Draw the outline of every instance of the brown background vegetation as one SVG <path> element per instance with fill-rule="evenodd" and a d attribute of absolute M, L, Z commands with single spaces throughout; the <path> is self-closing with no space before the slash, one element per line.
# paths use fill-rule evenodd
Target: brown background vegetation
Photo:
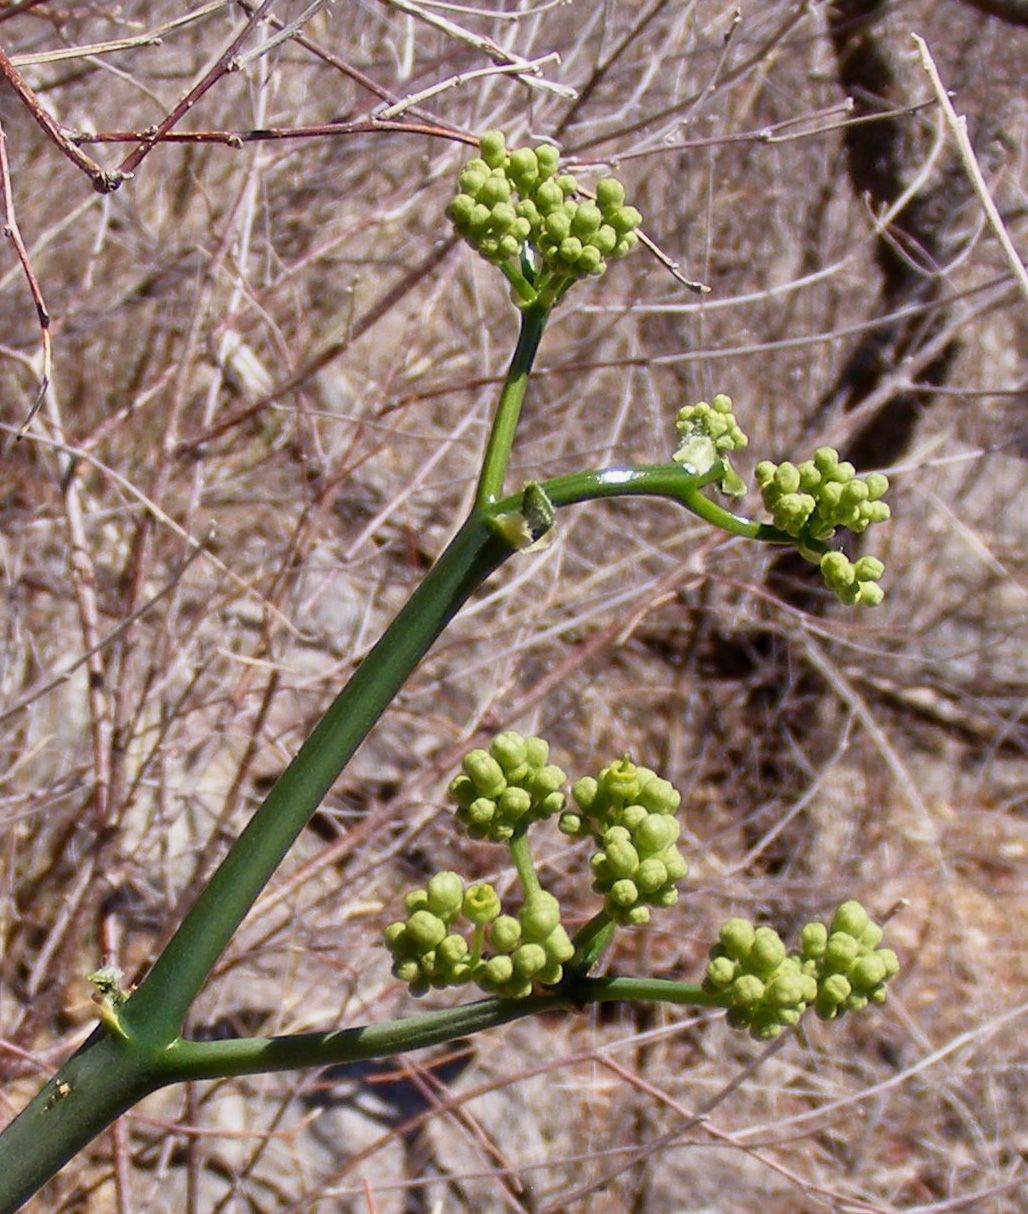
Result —
<path fill-rule="evenodd" d="M 500 276 L 450 240 L 442 212 L 468 144 L 484 129 L 557 140 L 587 179 L 614 166 L 629 186 L 653 242 L 711 293 L 691 295 L 657 258 L 641 252 L 577 292 L 546 334 L 513 469 L 519 479 L 621 460 L 660 461 L 670 452 L 676 408 L 723 390 L 734 398 L 755 458 L 801 456 L 828 440 L 891 475 L 895 521 L 874 540 L 887 562 L 887 602 L 875 612 L 843 612 L 789 562 L 718 534 L 665 504 L 614 502 L 563 516 L 557 542 L 510 565 L 454 623 L 347 772 L 235 942 L 194 1013 L 193 1032 L 288 1031 L 381 1020 L 409 1009 L 377 942 L 405 886 L 446 865 L 490 875 L 495 852 L 454 837 L 441 794 L 461 749 L 508 725 L 545 733 L 576 775 L 628 750 L 683 788 L 692 873 L 680 904 L 648 932 L 627 935 L 610 965 L 623 971 L 695 978 L 719 920 L 738 912 L 791 927 L 853 895 L 881 914 L 905 898 L 888 931 L 907 965 L 885 1010 L 832 1027 L 810 1024 L 770 1052 L 729 1032 L 718 1016 L 630 1007 L 513 1026 L 451 1054 L 336 1074 L 297 1074 L 180 1088 L 152 1097 L 51 1185 L 33 1211 L 494 1211 L 711 1214 L 1023 1209 L 1025 1196 L 1026 544 L 1025 302 L 968 179 L 910 35 L 927 39 L 1014 243 L 1025 248 L 1026 11 L 1019 3 L 826 3 L 598 2 L 456 5 L 337 1 L 273 44 L 308 4 L 29 3 L 0 5 L 0 47 L 66 138 L 62 150 L 8 83 L 0 91 L 10 182 L 5 202 L 52 320 L 53 380 L 25 437 L 14 442 L 44 373 L 37 313 L 11 241 L 0 269 L 0 747 L 0 1117 L 11 1117 L 94 1021 L 84 974 L 109 958 L 133 975 L 146 965 L 240 824 L 444 543 L 470 499 L 489 410 L 517 328 Z M 555 834 L 542 846 L 544 880 L 586 916 L 580 858 Z M 101 194 L 76 148 L 109 172 L 128 158 L 134 176 Z M 171 115 L 194 142 L 139 141 Z M 556 53 L 529 76 L 509 68 Z M 67 137 L 125 132 L 123 143 Z"/>

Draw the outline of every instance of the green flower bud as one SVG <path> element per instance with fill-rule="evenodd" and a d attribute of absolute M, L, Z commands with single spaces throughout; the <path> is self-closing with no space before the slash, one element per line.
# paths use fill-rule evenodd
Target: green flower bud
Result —
<path fill-rule="evenodd" d="M 710 987 L 716 990 L 723 990 L 730 986 L 736 977 L 736 966 L 731 959 L 725 956 L 719 956 L 712 959 L 708 964 L 705 977 L 705 983 Z"/>
<path fill-rule="evenodd" d="M 854 574 L 858 582 L 877 582 L 882 576 L 884 572 L 884 564 L 878 559 L 872 556 L 862 556 L 853 564 Z"/>
<path fill-rule="evenodd" d="M 526 789 L 518 787 L 508 787 L 501 793 L 498 803 L 499 811 L 506 821 L 513 822 L 524 815 L 530 810 L 532 803 L 532 798 Z"/>
<path fill-rule="evenodd" d="M 574 264 L 581 255 L 583 246 L 580 240 L 577 237 L 569 236 L 560 241 L 559 248 L 560 257 L 566 262 Z"/>
<path fill-rule="evenodd" d="M 519 914 L 523 937 L 532 941 L 540 941 L 548 937 L 560 923 L 560 908 L 556 898 L 545 891 L 539 890 L 527 898 Z"/>
<path fill-rule="evenodd" d="M 550 145 L 541 145 L 536 147 L 535 151 L 539 175 L 545 178 L 553 176 L 556 172 L 559 160 L 559 154 L 557 149 Z"/>
<path fill-rule="evenodd" d="M 634 832 L 634 843 L 641 855 L 650 856 L 662 852 L 677 841 L 680 831 L 678 820 L 666 814 L 658 813 L 651 813 L 646 815 Z"/>
<path fill-rule="evenodd" d="M 639 855 L 633 845 L 628 831 L 624 827 L 615 826 L 605 832 L 603 850 L 611 873 L 618 877 L 629 876 L 635 872 L 639 864 Z"/>
<path fill-rule="evenodd" d="M 428 903 L 428 896 L 426 890 L 418 889 L 407 893 L 405 897 L 405 908 L 409 914 L 420 909 L 426 908 Z"/>
<path fill-rule="evenodd" d="M 512 730 L 498 734 L 490 743 L 489 752 L 497 761 L 505 772 L 515 769 L 525 763 L 528 749 L 525 738 L 520 734 Z"/>
<path fill-rule="evenodd" d="M 583 833 L 583 820 L 580 815 L 569 812 L 564 812 L 560 817 L 558 823 L 558 829 L 565 834 L 576 837 Z"/>
<path fill-rule="evenodd" d="M 748 959 L 749 964 L 756 973 L 766 976 L 772 973 L 785 959 L 786 949 L 777 933 L 769 927 L 758 927 L 755 932 Z"/>
<path fill-rule="evenodd" d="M 606 222 L 610 224 L 620 236 L 634 233 L 634 229 L 638 228 L 643 220 L 641 214 L 634 206 L 622 206 L 605 214 Z"/>
<path fill-rule="evenodd" d="M 826 948 L 824 958 L 825 965 L 829 971 L 845 972 L 857 957 L 859 949 L 859 942 L 845 932 L 833 932 L 829 937 Z"/>
<path fill-rule="evenodd" d="M 739 1008 L 751 1007 L 760 1003 L 764 996 L 765 990 L 765 984 L 754 974 L 743 974 L 735 980 L 731 987 L 730 996 L 733 1006 Z"/>
<path fill-rule="evenodd" d="M 510 957 L 506 955 L 499 955 L 491 958 L 486 962 L 483 968 L 484 972 L 483 977 L 490 985 L 500 987 L 513 977 L 514 971 L 513 963 Z"/>
<path fill-rule="evenodd" d="M 477 195 L 478 202 L 487 207 L 491 208 L 500 203 L 509 203 L 512 195 L 510 182 L 502 172 L 492 172 L 480 188 Z"/>
<path fill-rule="evenodd" d="M 576 269 L 582 274 L 601 274 L 605 268 L 603 259 L 598 249 L 590 245 L 585 245 L 576 262 Z"/>
<path fill-rule="evenodd" d="M 530 979 L 544 969 L 548 963 L 548 959 L 544 950 L 541 945 L 534 943 L 526 943 L 517 948 L 511 956 L 514 973 L 521 978 Z"/>
<path fill-rule="evenodd" d="M 817 922 L 812 922 L 805 925 L 801 934 L 803 956 L 807 958 L 817 958 L 823 955 L 828 937 L 828 932 L 824 924 Z"/>
<path fill-rule="evenodd" d="M 832 920 L 830 929 L 832 933 L 844 933 L 858 940 L 870 922 L 870 918 L 862 905 L 853 899 L 841 904 L 836 910 Z"/>
<path fill-rule="evenodd" d="M 584 240 L 599 230 L 603 221 L 603 216 L 598 206 L 588 202 L 581 202 L 577 207 L 572 218 L 571 230 L 574 235 Z"/>
<path fill-rule="evenodd" d="M 615 178 L 603 178 L 596 184 L 596 203 L 603 212 L 617 209 L 623 206 L 625 197 L 624 186 Z"/>
<path fill-rule="evenodd" d="M 565 239 L 570 239 L 571 217 L 563 210 L 553 210 L 545 217 L 544 226 L 546 232 L 557 244 L 562 244 Z"/>
<path fill-rule="evenodd" d="M 479 142 L 481 158 L 492 169 L 503 167 L 506 161 L 505 137 L 501 131 L 493 130 L 482 135 Z"/>
<path fill-rule="evenodd" d="M 466 232 L 471 227 L 476 205 L 475 199 L 466 193 L 459 193 L 452 199 L 447 208 L 447 214 L 459 232 Z"/>
<path fill-rule="evenodd" d="M 608 896 L 614 907 L 623 908 L 631 908 L 638 900 L 638 889 L 634 882 L 627 878 L 614 881 L 611 887 Z"/>
<path fill-rule="evenodd" d="M 575 947 L 563 926 L 558 924 L 542 942 L 548 958 L 551 962 L 562 963 L 571 959 L 575 952 Z"/>
<path fill-rule="evenodd" d="M 570 216 L 564 209 L 564 194 L 557 181 L 549 180 L 539 185 L 534 195 L 534 201 L 539 213 L 547 217 L 558 213 L 567 216 L 568 222 L 568 228 L 570 228 Z"/>
<path fill-rule="evenodd" d="M 871 953 L 857 959 L 850 968 L 847 975 L 854 989 L 860 993 L 867 993 L 884 981 L 886 977 L 886 965 L 877 953 Z"/>
<path fill-rule="evenodd" d="M 459 913 L 463 902 L 464 890 L 463 881 L 457 873 L 450 871 L 443 871 L 432 877 L 427 886 L 427 909 L 440 918 L 448 922 Z"/>
<path fill-rule="evenodd" d="M 496 919 L 500 912 L 501 906 L 500 900 L 493 886 L 484 883 L 480 883 L 469 887 L 465 893 L 462 908 L 465 916 L 474 926 L 482 926 L 491 922 Z"/>
<path fill-rule="evenodd" d="M 576 179 L 570 175 L 563 175 L 556 178 L 556 183 L 560 188 L 565 198 L 577 193 L 578 188 Z"/>
<path fill-rule="evenodd" d="M 753 925 L 747 920 L 740 918 L 733 918 L 723 925 L 719 934 L 720 943 L 729 957 L 740 961 L 747 958 L 755 940 L 755 931 Z"/>
<path fill-rule="evenodd" d="M 519 148 L 510 153 L 508 171 L 520 190 L 525 191 L 535 184 L 539 173 L 537 154 L 531 148 Z"/>
<path fill-rule="evenodd" d="M 520 943 L 522 931 L 521 926 L 518 920 L 508 915 L 501 915 L 492 922 L 489 931 L 489 938 L 491 946 L 499 953 L 509 953 Z"/>
<path fill-rule="evenodd" d="M 446 925 L 442 919 L 427 910 L 416 910 L 408 919 L 406 925 L 406 939 L 420 952 L 425 952 L 437 946 L 445 937 L 447 933 Z"/>
<path fill-rule="evenodd" d="M 458 934 L 448 934 L 437 948 L 437 958 L 446 968 L 452 970 L 466 957 L 469 951 L 469 946 L 464 937 Z"/>
<path fill-rule="evenodd" d="M 497 797 L 506 788 L 506 781 L 499 763 L 486 750 L 476 749 L 468 753 L 463 759 L 462 766 L 465 773 L 470 778 L 481 795 L 488 797 Z"/>
<path fill-rule="evenodd" d="M 603 224 L 589 238 L 590 246 L 594 248 L 602 255 L 608 255 L 613 252 L 618 242 L 617 232 L 608 224 Z"/>
<path fill-rule="evenodd" d="M 643 895 L 651 894 L 660 889 L 668 882 L 668 870 L 658 858 L 652 857 L 642 861 L 634 875 L 634 881 Z"/>
<path fill-rule="evenodd" d="M 575 801 L 584 812 L 588 813 L 596 801 L 599 789 L 598 780 L 587 776 L 575 781 L 572 787 L 572 795 Z"/>
<path fill-rule="evenodd" d="M 613 256 L 618 257 L 623 257 L 636 248 L 638 244 L 638 237 L 635 232 L 630 231 L 620 238 L 614 250 Z"/>

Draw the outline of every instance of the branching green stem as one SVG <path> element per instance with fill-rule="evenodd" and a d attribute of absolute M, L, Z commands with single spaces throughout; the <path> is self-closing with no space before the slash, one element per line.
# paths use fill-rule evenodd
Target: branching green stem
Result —
<path fill-rule="evenodd" d="M 476 494 L 476 507 L 481 510 L 493 506 L 502 495 L 505 476 L 530 372 L 549 313 L 548 309 L 533 304 L 522 311 L 519 338 L 500 397 L 489 438 Z"/>

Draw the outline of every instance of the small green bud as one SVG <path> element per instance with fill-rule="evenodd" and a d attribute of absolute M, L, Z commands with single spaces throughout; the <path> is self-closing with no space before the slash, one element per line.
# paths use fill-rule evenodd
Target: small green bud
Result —
<path fill-rule="evenodd" d="M 557 177 L 556 182 L 560 188 L 565 198 L 577 193 L 578 188 L 576 179 L 570 175 L 564 175 Z"/>
<path fill-rule="evenodd" d="M 422 889 L 417 889 L 409 892 L 404 896 L 405 908 L 409 914 L 417 910 L 427 908 L 428 896 L 426 891 Z"/>
<path fill-rule="evenodd" d="M 490 958 L 484 965 L 484 978 L 490 985 L 501 986 L 510 980 L 514 973 L 514 967 L 511 958 L 506 955 L 500 955 Z"/>
<path fill-rule="evenodd" d="M 598 206 L 588 202 L 583 202 L 578 205 L 572 218 L 571 230 L 574 235 L 585 240 L 599 230 L 603 221 L 603 216 Z"/>
<path fill-rule="evenodd" d="M 608 222 L 620 236 L 634 234 L 634 230 L 642 224 L 642 215 L 634 206 L 623 206 L 607 213 L 605 217 Z"/>
<path fill-rule="evenodd" d="M 520 148 L 510 152 L 508 167 L 508 172 L 517 185 L 519 189 L 523 191 L 533 185 L 537 179 L 539 167 L 536 152 L 529 148 Z"/>
<path fill-rule="evenodd" d="M 850 968 L 847 975 L 854 989 L 861 993 L 867 993 L 886 979 L 886 964 L 875 952 L 857 959 Z"/>
<path fill-rule="evenodd" d="M 523 937 L 532 941 L 540 941 L 549 936 L 560 923 L 560 908 L 556 898 L 545 891 L 539 890 L 528 897 L 519 914 Z"/>
<path fill-rule="evenodd" d="M 451 970 L 461 962 L 469 952 L 469 945 L 463 936 L 455 933 L 446 936 L 437 948 L 437 958 L 447 969 Z"/>
<path fill-rule="evenodd" d="M 525 738 L 517 732 L 511 730 L 498 734 L 489 745 L 489 752 L 497 761 L 506 772 L 518 767 L 525 762 L 528 750 Z"/>
<path fill-rule="evenodd" d="M 464 892 L 463 881 L 457 873 L 450 871 L 443 871 L 432 877 L 427 886 L 427 909 L 440 918 L 447 922 L 458 914 L 461 908 Z"/>
<path fill-rule="evenodd" d="M 505 137 L 501 131 L 493 130 L 482 135 L 479 142 L 481 158 L 490 168 L 500 168 L 506 163 L 506 156 Z"/>
<path fill-rule="evenodd" d="M 627 878 L 615 881 L 611 886 L 608 896 L 613 905 L 620 908 L 631 908 L 638 900 L 638 889 L 634 882 Z"/>
<path fill-rule="evenodd" d="M 730 958 L 725 956 L 719 956 L 712 959 L 707 966 L 705 981 L 709 987 L 719 990 L 726 989 L 734 981 L 736 974 L 736 966 Z"/>
<path fill-rule="evenodd" d="M 846 971 L 857 957 L 859 949 L 858 941 L 845 932 L 833 932 L 829 937 L 826 948 L 824 959 L 826 967 L 832 971 L 842 972 Z"/>
<path fill-rule="evenodd" d="M 765 975 L 771 974 L 785 959 L 786 949 L 777 933 L 769 927 L 758 927 L 755 932 L 748 959 L 749 963 L 758 974 Z"/>
<path fill-rule="evenodd" d="M 740 918 L 733 918 L 724 924 L 720 930 L 719 937 L 722 946 L 729 957 L 741 961 L 747 958 L 754 942 L 755 932 L 753 925 L 747 920 Z"/>
<path fill-rule="evenodd" d="M 836 910 L 831 923 L 831 933 L 842 932 L 858 940 L 870 922 L 870 918 L 862 905 L 853 899 L 841 904 Z"/>
<path fill-rule="evenodd" d="M 465 773 L 474 783 L 480 794 L 487 797 L 496 797 L 506 788 L 506 782 L 502 769 L 497 761 L 486 750 L 476 749 L 468 753 L 463 759 L 462 766 Z"/>
<path fill-rule="evenodd" d="M 615 178 L 603 178 L 596 184 L 596 201 L 599 208 L 605 212 L 618 209 L 624 205 L 625 191 L 620 181 Z"/>
<path fill-rule="evenodd" d="M 491 946 L 499 953 L 509 953 L 520 943 L 522 931 L 519 921 L 511 916 L 507 915 L 501 915 L 492 922 L 489 931 L 489 938 Z"/>
<path fill-rule="evenodd" d="M 491 922 L 496 919 L 500 912 L 501 906 L 500 900 L 493 886 L 485 883 L 480 883 L 469 887 L 465 893 L 462 908 L 465 916 L 474 926 L 482 926 Z"/>
<path fill-rule="evenodd" d="M 668 879 L 668 870 L 658 858 L 652 857 L 642 861 L 634 875 L 634 879 L 639 889 L 644 895 L 653 893 L 665 885 Z"/>
<path fill-rule="evenodd" d="M 559 161 L 559 151 L 551 145 L 541 145 L 536 147 L 535 152 L 538 171 L 541 177 L 552 177 L 556 172 Z"/>
<path fill-rule="evenodd" d="M 743 974 L 735 980 L 732 985 L 730 995 L 733 1006 L 739 1008 L 751 1007 L 760 1003 L 764 996 L 765 990 L 765 984 L 754 974 Z"/>
<path fill-rule="evenodd" d="M 608 224 L 603 224 L 589 237 L 590 247 L 594 248 L 602 255 L 608 255 L 613 252 L 618 242 L 617 232 Z"/>
<path fill-rule="evenodd" d="M 408 919 L 406 925 L 406 938 L 420 952 L 425 952 L 437 946 L 445 937 L 447 933 L 446 925 L 442 919 L 427 910 L 417 910 Z"/>
<path fill-rule="evenodd" d="M 517 948 L 511 956 L 514 973 L 523 978 L 528 979 L 532 978 L 545 968 L 548 963 L 548 959 L 544 950 L 541 945 L 534 943 L 526 943 Z"/>
<path fill-rule="evenodd" d="M 828 932 L 824 924 L 817 922 L 810 922 L 803 927 L 801 936 L 803 957 L 808 958 L 817 958 L 823 955 L 828 937 Z"/>

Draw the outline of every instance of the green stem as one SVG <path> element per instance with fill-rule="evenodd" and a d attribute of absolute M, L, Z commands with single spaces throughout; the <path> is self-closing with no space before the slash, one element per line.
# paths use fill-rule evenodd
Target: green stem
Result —
<path fill-rule="evenodd" d="M 572 940 L 576 953 L 569 967 L 572 971 L 586 976 L 596 963 L 613 936 L 616 926 L 605 911 L 600 910 L 576 932 Z"/>
<path fill-rule="evenodd" d="M 486 518 L 478 512 L 469 518 L 320 721 L 226 856 L 141 985 L 120 1011 L 128 1033 L 150 1041 L 167 1041 L 178 1035 L 186 1012 L 222 951 L 289 849 L 364 738 L 436 638 L 466 599 L 511 552 L 495 535 Z"/>
<path fill-rule="evenodd" d="M 528 842 L 527 830 L 520 830 L 509 840 L 508 845 L 526 900 L 533 894 L 540 892 L 541 886 L 535 868 Z"/>
<path fill-rule="evenodd" d="M 176 1041 L 162 1056 L 161 1065 L 167 1076 L 165 1082 L 208 1079 L 332 1065 L 399 1054 L 478 1033 L 521 1018 L 561 1008 L 581 1008 L 591 1003 L 628 1000 L 708 1007 L 723 1006 L 723 996 L 714 995 L 698 985 L 658 979 L 609 977 L 599 978 L 580 977 L 552 992 L 547 991 L 519 1000 L 487 999 L 452 1009 L 441 1010 L 386 1023 L 329 1032 L 211 1042 Z"/>
<path fill-rule="evenodd" d="M 549 313 L 547 309 L 535 304 L 522 311 L 519 337 L 501 394 L 489 438 L 476 494 L 476 506 L 481 509 L 494 505 L 500 498 L 529 375 Z"/>
<path fill-rule="evenodd" d="M 688 472 L 678 464 L 592 470 L 555 478 L 539 484 L 557 508 L 592 500 L 623 496 L 653 496 L 675 501 L 708 522 L 735 536 L 779 544 L 795 544 L 794 539 L 778 529 L 732 513 L 705 496 L 701 490 L 719 476 L 710 472 L 700 475 Z M 501 509 L 518 509 L 519 498 L 515 495 L 499 504 Z"/>

